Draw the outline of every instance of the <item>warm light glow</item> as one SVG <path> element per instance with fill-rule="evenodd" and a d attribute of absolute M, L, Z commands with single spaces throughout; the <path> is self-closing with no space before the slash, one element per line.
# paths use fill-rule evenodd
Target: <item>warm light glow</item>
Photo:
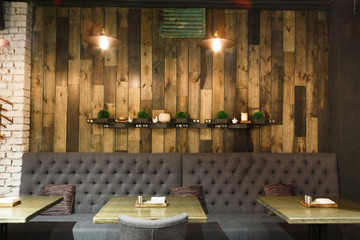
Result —
<path fill-rule="evenodd" d="M 100 48 L 104 50 L 108 48 L 109 47 L 109 43 L 107 38 L 105 37 L 107 36 L 101 36 L 100 43 Z"/>
<path fill-rule="evenodd" d="M 213 40 L 212 47 L 213 51 L 216 52 L 220 51 L 221 47 L 221 46 L 220 42 L 218 38 L 214 38 Z"/>

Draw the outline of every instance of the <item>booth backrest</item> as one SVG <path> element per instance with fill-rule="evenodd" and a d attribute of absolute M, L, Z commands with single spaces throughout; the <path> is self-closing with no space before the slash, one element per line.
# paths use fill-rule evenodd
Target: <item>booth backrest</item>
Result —
<path fill-rule="evenodd" d="M 208 153 L 200 154 L 183 154 L 183 174 L 182 185 L 187 186 L 202 184 L 206 203 L 207 210 L 211 213 L 231 213 L 264 212 L 264 207 L 257 203 L 256 198 L 259 195 L 263 195 L 263 184 L 295 183 L 295 195 L 312 195 L 335 196 L 339 196 L 339 184 L 338 180 L 336 154 L 327 153 L 306 154 L 286 153 Z"/>
<path fill-rule="evenodd" d="M 75 213 L 96 213 L 112 196 L 143 196 L 168 195 L 171 187 L 180 186 L 189 186 L 202 184 L 207 211 L 213 213 L 238 213 L 263 212 L 264 208 L 256 202 L 256 197 L 263 194 L 263 184 L 295 183 L 295 195 L 313 195 L 334 196 L 339 195 L 339 187 L 336 156 L 330 153 L 301 154 L 291 153 L 199 153 L 192 154 L 164 153 L 158 154 L 147 153 L 26 153 L 23 157 L 23 164 L 20 194 L 25 195 L 40 195 L 42 186 L 49 184 L 76 184 L 75 203 Z"/>
<path fill-rule="evenodd" d="M 41 195 L 41 187 L 48 184 L 72 184 L 76 185 L 75 201 L 75 212 L 80 213 L 95 213 L 101 209 L 112 196 L 134 196 L 143 195 L 147 196 L 164 195 L 169 195 L 169 191 L 170 187 L 181 186 L 181 154 L 168 154 L 164 153 L 160 154 L 146 154 L 108 153 L 26 153 L 23 157 L 23 162 L 20 195 Z"/>

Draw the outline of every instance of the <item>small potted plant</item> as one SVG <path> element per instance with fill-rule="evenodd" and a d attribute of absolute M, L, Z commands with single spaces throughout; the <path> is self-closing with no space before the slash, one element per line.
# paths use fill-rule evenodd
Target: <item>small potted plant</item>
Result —
<path fill-rule="evenodd" d="M 228 117 L 228 113 L 222 110 L 218 112 L 217 111 L 216 118 L 216 122 L 223 123 L 228 123 L 229 121 Z"/>
<path fill-rule="evenodd" d="M 110 114 L 108 110 L 104 109 L 103 109 L 99 111 L 97 115 L 98 121 L 101 122 L 108 122 L 110 121 L 109 116 L 110 118 Z"/>
<path fill-rule="evenodd" d="M 252 119 L 253 123 L 258 124 L 264 124 L 265 122 L 265 117 L 263 113 L 258 111 L 256 112 L 254 112 L 252 116 Z"/>
<path fill-rule="evenodd" d="M 144 110 L 140 110 L 137 115 L 137 122 L 147 122 L 151 121 L 149 119 L 150 116 L 148 112 Z"/>
<path fill-rule="evenodd" d="M 178 111 L 176 114 L 176 122 L 180 122 L 183 123 L 188 122 L 188 114 L 186 112 L 182 111 Z"/>

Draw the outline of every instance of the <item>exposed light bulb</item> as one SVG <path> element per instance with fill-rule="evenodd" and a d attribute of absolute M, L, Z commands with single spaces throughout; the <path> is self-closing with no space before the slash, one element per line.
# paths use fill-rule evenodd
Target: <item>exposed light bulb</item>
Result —
<path fill-rule="evenodd" d="M 216 52 L 220 51 L 221 47 L 220 40 L 217 38 L 216 37 L 213 41 L 212 46 L 213 51 Z"/>
<path fill-rule="evenodd" d="M 104 50 L 108 48 L 109 47 L 109 43 L 106 37 L 107 36 L 101 36 L 100 43 L 100 48 Z"/>

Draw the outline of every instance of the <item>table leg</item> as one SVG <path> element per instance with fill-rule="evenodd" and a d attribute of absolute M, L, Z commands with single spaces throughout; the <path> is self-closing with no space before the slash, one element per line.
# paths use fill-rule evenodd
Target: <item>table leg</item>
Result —
<path fill-rule="evenodd" d="M 312 240 L 326 240 L 327 238 L 327 225 L 325 224 L 309 224 L 309 239 Z"/>
<path fill-rule="evenodd" d="M 0 223 L 0 240 L 6 240 L 7 238 L 7 223 Z"/>

